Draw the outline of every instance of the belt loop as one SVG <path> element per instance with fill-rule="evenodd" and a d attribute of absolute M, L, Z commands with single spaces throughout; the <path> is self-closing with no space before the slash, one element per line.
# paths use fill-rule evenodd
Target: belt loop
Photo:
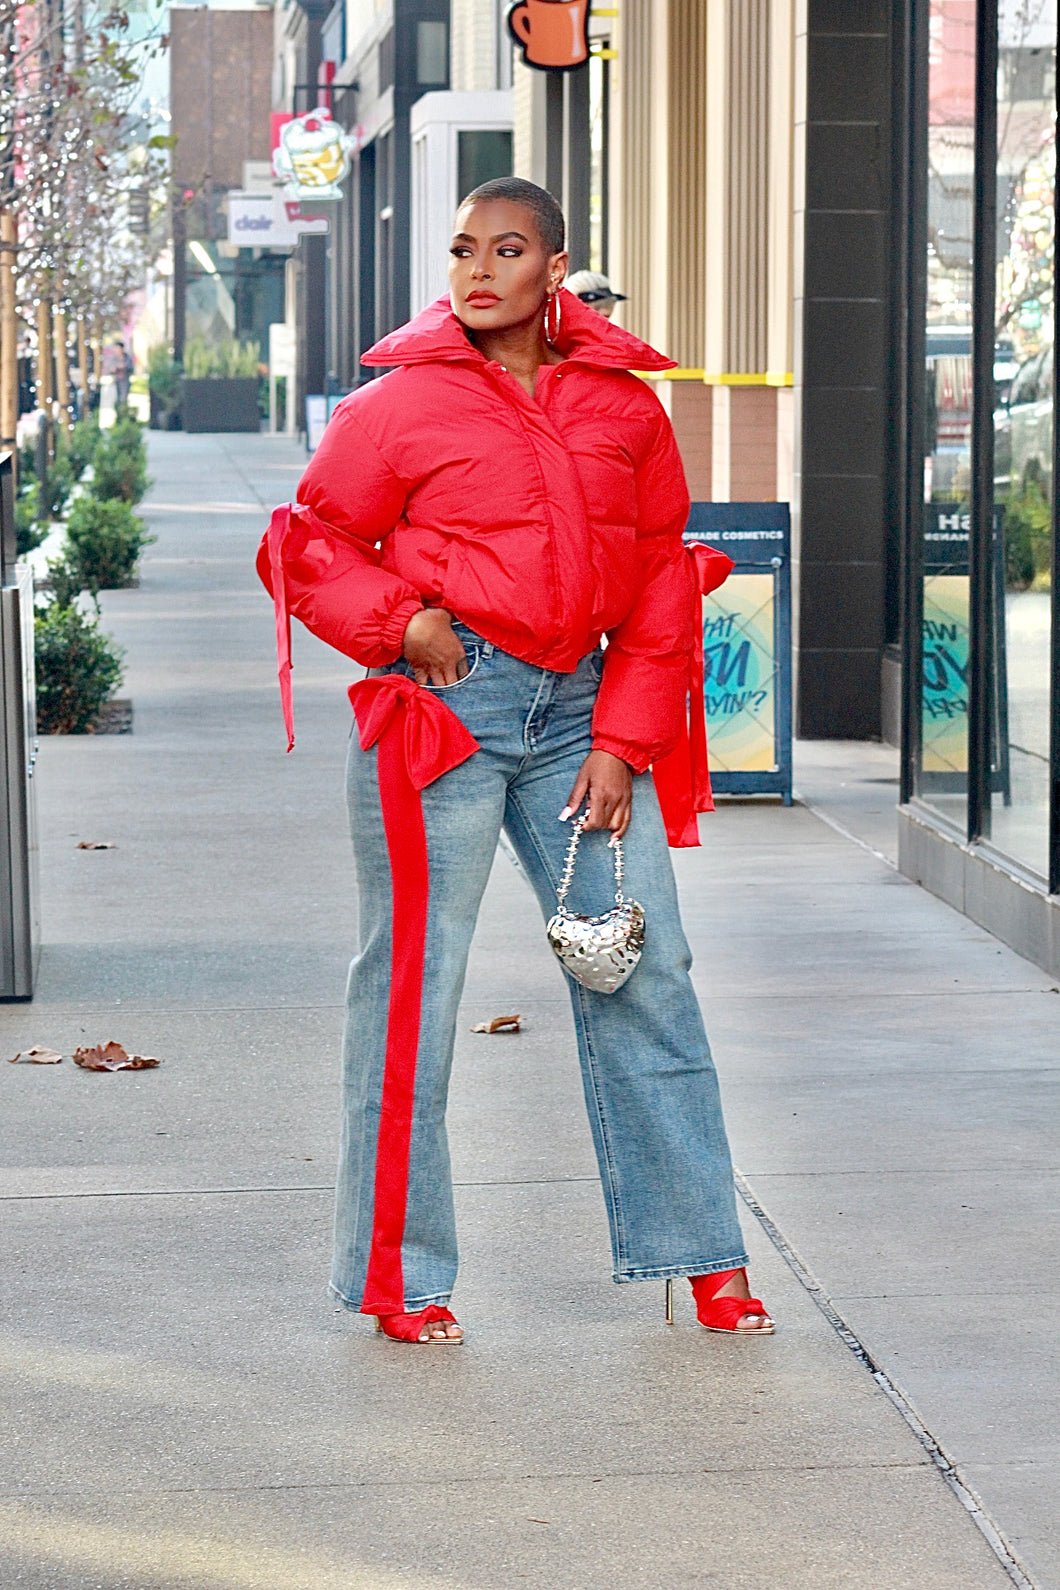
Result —
<path fill-rule="evenodd" d="M 495 649 L 493 642 L 485 641 L 482 647 L 482 656 L 487 659 L 491 658 Z"/>

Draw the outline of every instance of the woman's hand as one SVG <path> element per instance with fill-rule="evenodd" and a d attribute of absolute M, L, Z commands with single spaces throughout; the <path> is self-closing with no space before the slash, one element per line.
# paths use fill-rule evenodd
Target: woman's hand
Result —
<path fill-rule="evenodd" d="M 564 820 L 580 810 L 588 797 L 589 811 L 584 827 L 586 831 L 609 828 L 620 838 L 627 832 L 631 817 L 632 789 L 632 770 L 626 762 L 606 751 L 594 750 L 589 753 L 581 767 L 565 808 L 560 817 Z"/>
<path fill-rule="evenodd" d="M 465 677 L 469 671 L 465 648 L 453 631 L 451 615 L 443 608 L 425 608 L 413 615 L 406 628 L 403 643 L 403 654 L 412 666 L 416 682 L 421 685 L 450 685 Z"/>

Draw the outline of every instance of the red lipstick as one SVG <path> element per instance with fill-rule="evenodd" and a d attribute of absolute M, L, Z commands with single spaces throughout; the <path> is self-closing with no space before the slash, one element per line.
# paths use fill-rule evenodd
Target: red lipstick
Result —
<path fill-rule="evenodd" d="M 468 304 L 479 304 L 486 306 L 500 302 L 499 296 L 488 290 L 477 290 L 470 293 L 465 297 Z"/>

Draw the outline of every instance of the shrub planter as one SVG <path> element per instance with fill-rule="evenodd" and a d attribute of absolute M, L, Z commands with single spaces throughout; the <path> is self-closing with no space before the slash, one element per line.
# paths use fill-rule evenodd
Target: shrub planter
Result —
<path fill-rule="evenodd" d="M 176 407 L 172 407 L 169 403 L 162 400 L 151 392 L 150 397 L 149 428 L 153 430 L 162 430 L 173 431 L 181 429 L 179 398 Z"/>
<path fill-rule="evenodd" d="M 259 432 L 262 425 L 258 402 L 259 379 L 255 376 L 234 378 L 213 377 L 196 379 L 185 377 L 182 383 L 181 412 L 184 432 L 192 433 L 229 432 Z"/>

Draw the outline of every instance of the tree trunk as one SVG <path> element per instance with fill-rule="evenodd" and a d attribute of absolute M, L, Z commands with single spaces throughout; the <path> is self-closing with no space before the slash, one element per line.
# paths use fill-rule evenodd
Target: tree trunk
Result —
<path fill-rule="evenodd" d="M 65 433 L 69 434 L 70 422 L 70 391 L 66 312 L 58 307 L 54 310 L 53 325 L 57 395 L 59 407 L 59 419 Z"/>
<path fill-rule="evenodd" d="M 42 296 L 37 306 L 37 403 L 45 414 L 48 456 L 53 456 L 53 427 L 54 383 L 52 353 L 51 318 L 52 313 L 50 299 L 46 296 Z"/>
<path fill-rule="evenodd" d="M 81 383 L 80 390 L 79 417 L 88 418 L 89 376 L 89 347 L 83 316 L 79 315 L 76 324 L 77 352 Z"/>

